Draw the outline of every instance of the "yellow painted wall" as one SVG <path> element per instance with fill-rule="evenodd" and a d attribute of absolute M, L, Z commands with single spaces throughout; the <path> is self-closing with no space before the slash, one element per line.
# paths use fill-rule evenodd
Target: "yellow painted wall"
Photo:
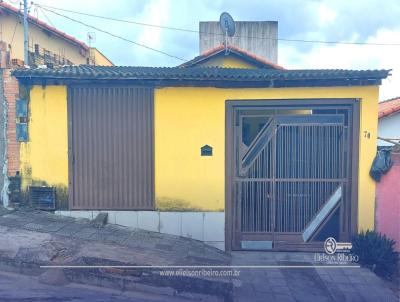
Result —
<path fill-rule="evenodd" d="M 68 145 L 67 114 L 67 90 L 65 86 L 48 86 L 44 88 L 41 86 L 33 86 L 30 92 L 28 128 L 29 141 L 25 143 L 20 143 L 20 171 L 22 178 L 22 187 L 24 190 L 28 184 L 47 184 L 52 186 L 56 186 L 58 190 L 66 191 L 68 183 Z"/>
<path fill-rule="evenodd" d="M 359 154 L 360 158 L 359 163 L 358 204 L 358 226 L 359 230 L 374 229 L 375 201 L 375 186 L 376 184 L 369 175 L 369 172 L 374 158 L 376 154 L 377 147 L 378 125 L 378 109 L 379 89 L 377 86 L 367 97 L 363 99 L 361 103 L 360 136 L 360 143 Z"/>
<path fill-rule="evenodd" d="M 374 229 L 374 212 L 375 184 L 369 176 L 369 170 L 376 152 L 378 93 L 378 86 L 367 87 L 250 89 L 188 88 L 161 88 L 155 90 L 155 181 L 156 207 L 166 209 L 208 210 L 212 211 L 224 209 L 225 163 L 225 99 L 244 99 L 341 98 L 361 98 L 361 123 L 359 181 L 358 187 L 359 195 L 359 229 Z M 33 86 L 30 95 L 29 143 L 21 143 L 20 153 L 23 187 L 33 181 L 42 181 L 48 184 L 66 188 L 68 183 L 67 98 L 65 86 Z M 207 144 L 213 146 L 213 157 L 200 157 L 200 147 Z M 365 131 L 371 136 L 364 135 Z"/>
<path fill-rule="evenodd" d="M 361 109 L 361 133 L 370 132 L 370 138 L 361 135 L 360 139 L 359 198 L 359 219 L 358 224 L 360 229 L 374 229 L 374 210 L 375 184 L 369 176 L 368 172 L 376 152 L 377 114 L 378 87 L 370 86 L 368 87 L 316 88 L 247 89 L 189 88 L 167 88 L 157 89 L 155 93 L 155 185 L 157 205 L 169 201 L 172 206 L 175 201 L 188 209 L 219 210 L 224 208 L 225 164 L 224 158 L 225 150 L 225 100 L 230 99 L 242 100 L 251 99 L 334 98 L 362 98 Z M 212 157 L 200 157 L 200 147 L 206 144 L 210 145 L 214 148 Z"/>
<path fill-rule="evenodd" d="M 64 57 L 76 64 L 86 64 L 86 56 L 80 54 L 80 47 L 65 40 L 53 34 L 44 32 L 44 31 L 30 22 L 29 29 L 29 43 L 30 51 L 34 51 L 34 44 L 38 44 L 43 48 L 50 51 L 55 54 L 59 55 L 64 54 Z M 5 41 L 12 46 L 11 51 L 11 58 L 16 58 L 24 61 L 23 46 L 23 26 L 19 19 L 14 15 L 0 15 L 0 21 L 1 35 L 0 40 Z M 15 29 L 15 35 L 14 32 L 14 27 Z"/>
<path fill-rule="evenodd" d="M 198 65 L 201 66 L 210 66 L 215 67 L 215 66 L 219 67 L 230 68 L 248 68 L 252 69 L 256 68 L 256 66 L 248 63 L 240 58 L 234 57 L 231 55 L 226 56 L 222 55 L 221 55 L 210 59 Z"/>
<path fill-rule="evenodd" d="M 92 47 L 91 46 L 90 51 L 91 64 L 98 66 L 114 66 L 114 64 L 105 56 L 96 48 Z"/>

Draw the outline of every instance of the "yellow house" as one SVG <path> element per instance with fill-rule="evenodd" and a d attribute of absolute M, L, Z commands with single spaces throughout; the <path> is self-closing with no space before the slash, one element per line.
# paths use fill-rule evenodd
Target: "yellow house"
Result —
<path fill-rule="evenodd" d="M 94 47 L 90 47 L 90 51 L 89 49 L 90 55 L 89 62 L 91 65 L 104 66 L 112 66 L 114 65 L 101 51 Z"/>
<path fill-rule="evenodd" d="M 112 66 L 112 62 L 102 54 L 95 48 L 90 48 L 83 42 L 49 25 L 33 16 L 29 15 L 28 19 L 29 29 L 28 36 L 29 34 L 29 47 L 30 61 L 27 65 L 42 65 L 48 63 L 55 63 L 56 65 L 75 64 L 84 64 Z M 5 45 L 1 51 L 5 51 L 9 53 L 10 59 L 14 59 L 14 65 L 21 65 L 24 59 L 23 31 L 22 12 L 13 6 L 0 1 L 0 26 L 1 32 L 0 39 Z"/>
<path fill-rule="evenodd" d="M 234 47 L 224 48 L 219 47 L 179 67 L 168 68 L 71 66 L 54 69 L 15 70 L 14 75 L 27 89 L 27 134 L 20 142 L 20 171 L 26 196 L 39 185 L 54 187 L 56 191 L 56 214 L 93 218 L 100 211 L 109 212 L 109 222 L 194 238 L 226 250 L 305 250 L 320 249 L 327 236 L 346 241 L 358 231 L 374 228 L 375 183 L 367 175 L 376 151 L 378 92 L 380 82 L 390 74 L 388 70 L 288 70 Z"/>

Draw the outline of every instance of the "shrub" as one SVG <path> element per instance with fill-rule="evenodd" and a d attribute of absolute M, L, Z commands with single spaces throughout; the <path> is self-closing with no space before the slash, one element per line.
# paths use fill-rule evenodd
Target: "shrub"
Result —
<path fill-rule="evenodd" d="M 397 268 L 397 264 L 399 259 L 399 253 L 394 250 L 395 241 L 386 237 L 386 235 L 382 235 L 373 231 L 365 231 L 352 238 L 352 253 L 359 256 L 359 262 L 360 264 L 368 267 L 378 275 L 386 278 L 390 278 Z"/>

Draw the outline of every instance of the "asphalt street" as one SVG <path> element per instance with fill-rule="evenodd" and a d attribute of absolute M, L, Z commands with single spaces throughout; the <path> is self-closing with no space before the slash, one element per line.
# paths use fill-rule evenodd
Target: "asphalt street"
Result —
<path fill-rule="evenodd" d="M 157 302 L 166 301 L 183 302 L 189 300 L 180 298 L 167 296 L 163 296 L 144 293 L 121 292 L 98 287 L 93 287 L 85 285 L 71 284 L 60 286 L 47 285 L 40 282 L 37 277 L 5 272 L 0 272 L 0 301 L 3 302 L 88 302 L 92 301 L 101 302 L 135 302 L 152 301 Z"/>

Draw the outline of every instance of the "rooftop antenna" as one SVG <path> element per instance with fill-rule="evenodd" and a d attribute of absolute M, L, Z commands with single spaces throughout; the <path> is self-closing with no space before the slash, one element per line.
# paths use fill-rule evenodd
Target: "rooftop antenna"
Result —
<path fill-rule="evenodd" d="M 230 37 L 234 36 L 235 32 L 235 23 L 232 17 L 229 13 L 225 12 L 223 12 L 220 16 L 220 25 L 222 30 L 224 34 L 225 40 L 225 55 L 229 54 L 228 53 L 228 36 Z"/>
<path fill-rule="evenodd" d="M 88 32 L 87 35 L 87 40 L 90 48 L 92 46 L 92 42 L 95 42 L 96 40 L 96 33 L 94 32 Z"/>
<path fill-rule="evenodd" d="M 96 33 L 94 32 L 88 32 L 87 35 L 87 39 L 89 46 L 89 55 L 88 62 L 86 63 L 95 65 L 95 59 L 94 54 L 92 48 L 92 43 L 96 41 Z"/>
<path fill-rule="evenodd" d="M 29 66 L 29 44 L 28 38 L 29 40 L 28 33 L 28 26 L 29 28 L 28 19 L 28 5 L 27 0 L 24 0 L 23 3 L 23 20 L 24 36 L 23 34 L 24 40 L 24 64 L 25 66 Z"/>

